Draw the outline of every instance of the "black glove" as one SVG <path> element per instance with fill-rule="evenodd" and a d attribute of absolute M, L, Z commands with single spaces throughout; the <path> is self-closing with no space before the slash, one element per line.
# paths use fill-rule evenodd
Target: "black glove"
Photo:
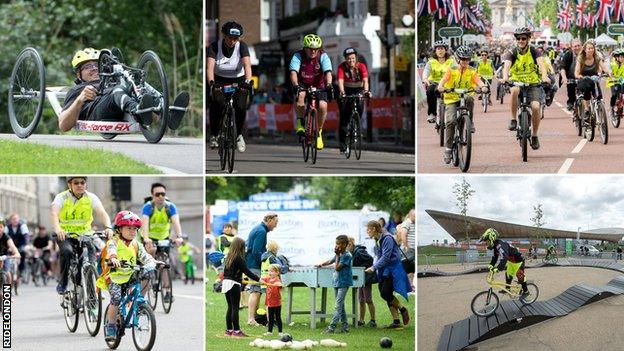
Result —
<path fill-rule="evenodd" d="M 299 85 L 293 85 L 292 90 L 293 94 L 296 94 L 294 95 L 298 94 L 300 87 Z"/>
<path fill-rule="evenodd" d="M 332 102 L 330 101 L 334 100 L 334 91 L 332 87 L 330 86 L 328 86 L 326 90 L 327 92 L 328 102 Z"/>

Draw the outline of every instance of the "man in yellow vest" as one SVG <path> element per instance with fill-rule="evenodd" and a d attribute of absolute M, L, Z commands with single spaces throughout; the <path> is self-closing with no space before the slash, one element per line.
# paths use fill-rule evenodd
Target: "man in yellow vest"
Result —
<path fill-rule="evenodd" d="M 87 177 L 83 176 L 71 176 L 67 178 L 68 189 L 56 195 L 51 205 L 51 218 L 53 231 L 57 234 L 57 239 L 60 251 L 60 278 L 57 288 L 57 293 L 62 294 L 65 292 L 68 281 L 68 275 L 71 257 L 78 242 L 76 238 L 83 235 L 93 235 L 92 224 L 94 216 L 105 226 L 104 232 L 109 238 L 113 234 L 110 219 L 103 206 L 99 198 L 94 194 L 86 190 L 87 184 Z M 89 250 L 91 260 L 94 259 L 95 248 L 91 247 Z"/>
<path fill-rule="evenodd" d="M 154 255 L 158 252 L 163 251 L 169 252 L 169 247 L 159 247 L 153 244 L 153 241 L 168 240 L 177 244 L 181 244 L 182 240 L 181 236 L 182 232 L 176 205 L 166 198 L 166 186 L 161 183 L 153 183 L 151 186 L 151 200 L 145 203 L 142 210 L 142 228 L 141 235 L 147 251 L 150 255 Z M 163 287 L 167 292 L 169 279 L 168 278 L 169 271 L 164 269 L 163 280 Z M 169 302 L 170 297 L 168 292 L 163 298 L 165 302 Z M 171 227 L 172 225 L 176 236 L 171 236 Z"/>
<path fill-rule="evenodd" d="M 107 267 L 105 263 L 110 263 L 113 269 L 105 268 L 97 281 L 97 286 L 102 289 L 109 290 L 112 308 L 108 309 L 106 317 L 106 322 L 104 330 L 106 342 L 114 340 L 117 334 L 117 327 L 115 323 L 117 317 L 118 309 L 122 296 L 122 285 L 128 283 L 134 271 L 132 267 L 121 267 L 123 262 L 133 265 L 140 263 L 144 266 L 143 270 L 139 273 L 139 279 L 145 278 L 149 272 L 153 271 L 156 266 L 156 262 L 153 257 L 148 254 L 143 246 L 136 240 L 137 232 L 141 226 L 141 220 L 135 213 L 128 211 L 121 211 L 115 217 L 114 223 L 116 235 L 113 239 L 107 241 L 105 249 L 103 253 L 103 267 Z"/>
<path fill-rule="evenodd" d="M 472 55 L 472 50 L 467 46 L 461 46 L 456 50 L 455 54 L 459 62 L 459 66 L 454 68 L 449 68 L 444 75 L 438 86 L 438 91 L 443 92 L 448 89 L 475 89 L 478 87 L 487 93 L 488 89 L 480 79 L 479 75 L 475 69 L 469 66 Z M 452 92 L 450 93 L 444 93 L 444 103 L 446 107 L 445 114 L 446 127 L 445 136 L 445 147 L 443 159 L 446 164 L 450 164 L 452 153 L 452 145 L 455 132 L 457 109 L 460 103 L 460 94 Z M 473 121 L 474 93 L 471 93 L 466 99 L 466 106 L 470 112 L 471 121 Z M 472 123 L 471 132 L 474 133 L 474 125 Z"/>
<path fill-rule="evenodd" d="M 529 84 L 550 83 L 550 80 L 545 69 L 542 55 L 535 49 L 529 46 L 529 41 L 532 35 L 532 30 L 526 27 L 520 27 L 513 32 L 517 42 L 517 47 L 511 50 L 506 51 L 503 57 L 504 64 L 503 71 L 503 76 L 499 83 L 503 84 L 510 80 Z M 532 129 L 531 146 L 534 150 L 539 149 L 538 131 L 541 118 L 540 109 L 540 104 L 541 96 L 543 91 L 541 87 L 537 85 L 530 87 L 528 91 L 528 98 L 531 102 L 532 118 Z M 518 107 L 519 87 L 513 87 L 510 89 L 511 97 L 511 120 L 508 129 L 512 131 L 516 130 L 517 126 L 516 112 Z"/>

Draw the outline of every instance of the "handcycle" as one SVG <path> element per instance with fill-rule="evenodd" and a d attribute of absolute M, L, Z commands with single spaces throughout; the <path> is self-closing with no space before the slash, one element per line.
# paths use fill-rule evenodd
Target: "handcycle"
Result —
<path fill-rule="evenodd" d="M 171 309 L 173 301 L 172 284 L 172 279 L 171 262 L 168 250 L 171 246 L 171 241 L 167 239 L 163 240 L 154 240 L 153 243 L 158 248 L 162 248 L 162 251 L 158 250 L 153 257 L 158 261 L 164 262 L 165 266 L 160 266 L 156 271 L 151 274 L 149 278 L 143 281 L 144 284 L 148 284 L 146 290 L 146 299 L 153 310 L 156 310 L 159 292 L 161 296 L 161 302 L 165 313 L 169 313 Z M 165 296 L 169 296 L 169 298 L 165 300 Z"/>
<path fill-rule="evenodd" d="M 218 151 L 220 159 L 220 164 L 221 170 L 225 170 L 227 165 L 228 173 L 232 173 L 235 161 L 235 154 L 237 146 L 237 135 L 235 119 L 234 100 L 238 94 L 241 94 L 244 87 L 241 84 L 235 83 L 227 85 L 220 85 L 216 83 L 211 97 L 220 101 L 224 107 L 222 115 L 220 130 L 218 137 Z"/>
<path fill-rule="evenodd" d="M 487 317 L 493 315 L 496 311 L 500 303 L 498 295 L 494 291 L 494 289 L 501 289 L 507 293 L 510 297 L 514 299 L 518 298 L 523 305 L 529 305 L 536 301 L 539 295 L 539 291 L 538 286 L 531 282 L 526 282 L 529 294 L 528 296 L 522 296 L 522 287 L 519 283 L 515 282 L 508 284 L 504 281 L 498 281 L 494 280 L 494 271 L 490 270 L 486 277 L 486 283 L 490 286 L 488 290 L 483 291 L 475 295 L 471 302 L 471 310 L 476 316 L 483 317 Z"/>
<path fill-rule="evenodd" d="M 614 82 L 615 85 L 619 86 L 619 89 L 614 109 L 614 112 L 611 117 L 611 122 L 614 127 L 618 128 L 622 119 L 624 115 L 624 91 L 621 89 L 624 89 L 624 78 L 617 78 Z"/>
<path fill-rule="evenodd" d="M 528 89 L 532 87 L 545 87 L 544 83 L 532 84 L 514 81 L 509 81 L 504 84 L 509 87 L 514 86 L 519 88 L 518 102 L 519 102 L 516 114 L 519 124 L 516 130 L 516 137 L 520 144 L 522 157 L 523 162 L 527 162 L 528 156 L 528 144 L 531 137 L 532 109 L 528 94 Z"/>
<path fill-rule="evenodd" d="M 145 266 L 138 264 L 134 265 L 125 261 L 121 261 L 121 267 L 133 269 L 133 272 L 128 282 L 122 285 L 122 295 L 116 320 L 117 334 L 113 340 L 106 340 L 107 346 L 111 349 L 116 349 L 119 345 L 126 329 L 132 329 L 133 342 L 137 350 L 142 351 L 146 351 L 151 350 L 154 344 L 156 336 L 156 321 L 154 313 L 151 307 L 144 298 L 141 292 L 141 282 L 138 276 Z M 167 264 L 157 261 L 157 266 L 168 268 Z M 110 302 L 106 309 L 105 315 L 108 315 L 109 308 L 113 308 Z"/>
<path fill-rule="evenodd" d="M 545 257 L 541 260 L 545 263 L 549 263 L 554 264 L 558 263 L 558 257 L 556 252 L 554 253 L 547 253 Z"/>
<path fill-rule="evenodd" d="M 136 68 L 122 64 L 119 50 L 115 50 L 116 56 L 111 50 L 103 49 L 100 53 L 98 64 L 100 79 L 98 89 L 98 95 L 102 94 L 105 89 L 120 83 L 130 87 L 130 94 L 138 101 L 141 96 L 148 94 L 152 96 L 154 106 L 136 111 L 140 113 L 151 111 L 154 117 L 152 123 L 148 126 L 138 122 L 131 114 L 125 113 L 122 121 L 103 118 L 99 120 L 78 120 L 74 129 L 81 132 L 98 133 L 106 140 L 111 140 L 119 134 L 131 134 L 142 133 L 149 143 L 159 143 L 168 127 L 176 130 L 182 117 L 171 119 L 170 113 L 183 114 L 187 109 L 190 98 L 188 92 L 184 91 L 177 95 L 173 105 L 169 105 L 168 88 L 167 81 L 163 66 L 157 54 L 152 51 L 146 51 L 140 56 Z M 34 132 L 42 118 L 44 103 L 46 98 L 58 118 L 62 111 L 62 106 L 59 100 L 64 99 L 70 87 L 64 86 L 46 86 L 45 70 L 42 56 L 35 48 L 26 47 L 18 56 L 12 70 L 9 81 L 8 104 L 8 113 L 13 131 L 19 138 L 27 138 Z"/>
<path fill-rule="evenodd" d="M 77 233 L 67 233 L 66 241 L 73 237 L 76 241 L 72 256 L 70 260 L 70 266 L 68 274 L 68 285 L 66 290 L 62 297 L 61 307 L 63 308 L 65 322 L 69 331 L 73 333 L 77 330 L 80 312 L 82 312 L 87 330 L 92 337 L 98 334 L 102 319 L 102 301 L 101 292 L 96 286 L 96 282 L 98 275 L 95 261 L 90 258 L 89 249 L 95 250 L 95 246 L 94 242 L 95 238 L 106 239 L 106 236 L 100 232 L 96 232 L 91 235 L 81 235 L 76 237 Z M 52 237 L 58 237 L 54 233 Z"/>
<path fill-rule="evenodd" d="M 362 139 L 360 121 L 360 115 L 357 108 L 358 102 L 366 95 L 363 91 L 356 94 L 345 95 L 342 97 L 346 103 L 351 104 L 349 109 L 351 112 L 349 122 L 347 126 L 347 131 L 345 141 L 346 148 L 345 153 L 346 159 L 350 158 L 351 152 L 353 150 L 358 161 L 361 156 L 362 146 L 361 148 Z"/>
<path fill-rule="evenodd" d="M 589 79 L 593 82 L 594 88 L 594 97 L 591 98 L 590 103 L 590 113 L 589 120 L 585 120 L 583 116 L 580 115 L 584 138 L 590 141 L 594 141 L 596 125 L 598 126 L 603 144 L 608 144 L 608 126 L 606 110 L 604 104 L 603 98 L 599 93 L 599 85 L 600 79 L 608 75 L 594 75 L 583 78 Z M 578 103 L 581 107 L 582 104 Z"/>
<path fill-rule="evenodd" d="M 456 168 L 458 165 L 462 172 L 467 172 L 470 166 L 472 147 L 472 117 L 466 103 L 466 95 L 476 90 L 472 89 L 462 89 L 456 88 L 454 89 L 445 89 L 444 93 L 456 93 L 460 95 L 460 103 L 457 109 L 456 116 L 453 140 L 452 141 L 452 163 Z"/>
<path fill-rule="evenodd" d="M 295 96 L 297 97 L 300 92 L 306 92 L 305 99 L 305 109 L 303 121 L 303 124 L 305 131 L 304 135 L 299 137 L 299 141 L 302 146 L 304 162 L 307 162 L 311 155 L 311 163 L 315 165 L 317 158 L 317 138 L 319 135 L 319 129 L 317 117 L 318 112 L 317 107 L 319 100 L 319 94 L 328 90 L 324 89 L 318 89 L 314 87 L 306 87 L 308 88 L 299 87 Z"/>

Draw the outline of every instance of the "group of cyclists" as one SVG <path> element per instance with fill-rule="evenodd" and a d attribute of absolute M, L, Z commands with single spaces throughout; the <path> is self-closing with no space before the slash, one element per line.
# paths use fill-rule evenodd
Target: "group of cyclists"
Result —
<path fill-rule="evenodd" d="M 46 272 L 51 278 L 52 272 L 50 262 L 55 252 L 59 253 L 60 266 L 56 291 L 60 296 L 64 296 L 68 290 L 70 266 L 74 252 L 79 253 L 81 237 L 87 236 L 91 239 L 88 243 L 89 260 L 98 268 L 99 278 L 97 282 L 98 289 L 109 290 L 111 296 L 111 304 L 118 308 L 123 284 L 129 281 L 132 270 L 122 268 L 122 263 L 136 264 L 140 262 L 145 265 L 143 278 L 149 278 L 149 274 L 155 274 L 154 257 L 158 251 L 165 251 L 169 256 L 169 247 L 161 247 L 154 243 L 164 240 L 169 240 L 177 246 L 178 256 L 184 269 L 192 258 L 192 253 L 199 253 L 199 249 L 189 243 L 188 236 L 182 232 L 178 210 L 175 204 L 166 197 L 166 185 L 154 182 L 151 187 L 151 196 L 147 197 L 143 206 L 141 216 L 129 211 L 121 211 L 111 220 L 97 195 L 87 191 L 87 176 L 71 176 L 66 178 L 67 189 L 56 195 L 51 205 L 50 217 L 55 240 L 40 226 L 37 236 L 30 239 L 26 223 L 15 214 L 10 217 L 8 221 L 0 220 L 0 255 L 8 255 L 17 261 L 21 258 L 20 271 L 24 270 L 24 258 L 28 256 L 30 251 L 41 250 L 39 254 L 45 261 Z M 117 334 L 116 323 L 116 308 L 108 309 L 104 332 L 107 341 L 115 338 Z M 5 272 L 10 272 L 11 260 L 3 260 L 0 264 Z M 100 235 L 95 235 L 94 218 L 104 228 Z M 164 295 L 163 300 L 173 301 L 173 296 Z M 150 288 L 145 281 L 144 288 Z"/>
<path fill-rule="evenodd" d="M 318 134 L 315 147 L 321 151 L 324 147 L 322 134 L 327 112 L 327 104 L 335 98 L 336 89 L 340 113 L 340 129 L 339 134 L 340 150 L 343 154 L 347 149 L 345 142 L 348 124 L 351 117 L 351 112 L 345 96 L 360 93 L 364 96 L 370 98 L 367 66 L 360 60 L 358 52 L 354 47 L 346 48 L 343 52 L 344 61 L 338 66 L 336 88 L 334 88 L 334 79 L 330 57 L 323 49 L 323 39 L 315 34 L 308 34 L 303 37 L 302 48 L 294 53 L 289 64 L 290 80 L 296 106 L 296 133 L 300 136 L 304 135 L 305 129 L 302 123 L 306 107 L 305 100 L 308 88 L 315 88 L 317 92 L 319 112 L 317 116 Z M 217 87 L 236 84 L 239 88 L 233 96 L 236 126 L 237 148 L 239 152 L 245 152 L 246 146 L 243 136 L 243 128 L 246 116 L 246 111 L 250 104 L 253 92 L 251 64 L 248 46 L 240 39 L 244 32 L 243 28 L 238 22 L 230 21 L 223 24 L 221 31 L 224 37 L 208 45 L 207 52 L 207 72 L 210 134 L 208 144 L 213 149 L 219 147 L 219 136 L 225 101 L 214 95 Z M 361 117 L 363 106 L 362 99 L 358 99 L 357 108 Z"/>
<path fill-rule="evenodd" d="M 530 28 L 521 27 L 514 31 L 515 45 L 502 54 L 498 67 L 492 63 L 490 50 L 484 47 L 477 50 L 465 45 L 458 47 L 452 55 L 447 41 L 435 41 L 433 55 L 426 63 L 422 77 L 427 97 L 427 119 L 429 123 L 436 123 L 443 117 L 446 125 L 443 160 L 448 164 L 451 160 L 451 146 L 459 100 L 459 96 L 453 89 L 475 90 L 464 98 L 472 121 L 474 114 L 474 95 L 478 92 L 485 96 L 489 96 L 491 83 L 494 76 L 498 78 L 497 100 L 506 92 L 510 92 L 510 120 L 508 128 L 511 132 L 518 128 L 517 114 L 519 102 L 520 85 L 525 85 L 524 90 L 530 104 L 531 116 L 531 130 L 530 147 L 535 150 L 540 149 L 539 130 L 544 105 L 549 106 L 559 85 L 566 85 L 568 94 L 567 109 L 572 110 L 577 97 L 582 95 L 581 109 L 578 118 L 580 123 L 588 125 L 590 116 L 590 100 L 595 99 L 602 99 L 599 78 L 608 76 L 607 86 L 611 88 L 611 116 L 616 119 L 616 101 L 619 95 L 623 91 L 620 79 L 624 78 L 624 49 L 614 50 L 610 64 L 597 49 L 595 41 L 590 39 L 583 44 L 577 39 L 571 40 L 570 49 L 557 55 L 555 51 L 529 45 L 533 32 Z M 438 100 L 440 97 L 445 109 L 444 116 L 439 116 Z M 474 126 L 471 132 L 475 132 Z"/>

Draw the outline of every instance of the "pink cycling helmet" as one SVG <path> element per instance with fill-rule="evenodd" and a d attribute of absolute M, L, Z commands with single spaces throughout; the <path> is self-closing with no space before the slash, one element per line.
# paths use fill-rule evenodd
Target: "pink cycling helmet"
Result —
<path fill-rule="evenodd" d="M 121 211 L 115 216 L 114 223 L 114 227 L 119 228 L 123 226 L 132 226 L 140 228 L 142 224 L 141 219 L 137 215 L 130 211 Z"/>

